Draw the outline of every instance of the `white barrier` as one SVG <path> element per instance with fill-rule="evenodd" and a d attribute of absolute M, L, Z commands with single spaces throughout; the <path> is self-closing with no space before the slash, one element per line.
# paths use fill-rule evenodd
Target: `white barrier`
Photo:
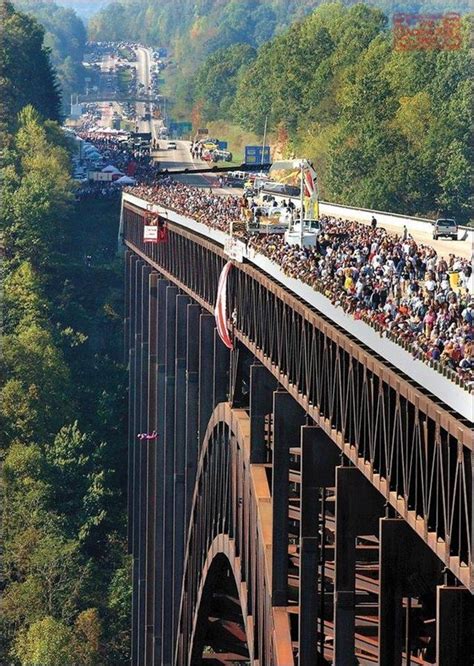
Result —
<path fill-rule="evenodd" d="M 409 217 L 398 214 L 389 213 L 381 211 L 358 208 L 352 208 L 343 205 L 326 202 L 320 202 L 320 212 L 325 215 L 357 220 L 363 222 L 370 222 L 372 215 L 376 217 L 378 225 L 382 227 L 387 224 L 399 227 L 401 232 L 405 224 L 408 230 L 424 231 L 430 233 L 433 221 L 426 218 Z M 474 241 L 474 228 L 464 227 L 458 227 L 458 240 L 464 240 L 472 244 Z"/>
<path fill-rule="evenodd" d="M 333 305 L 329 299 L 301 281 L 285 275 L 281 267 L 266 257 L 246 247 L 242 252 L 246 259 L 273 277 L 281 284 L 301 298 L 329 319 L 352 335 L 369 348 L 434 395 L 439 398 L 450 408 L 471 421 L 474 421 L 474 401 L 471 394 L 420 360 L 414 359 L 412 355 L 395 342 L 380 335 L 377 331 L 361 320 L 356 320 L 341 308 Z M 192 230 L 224 247 L 229 238 L 228 234 L 211 228 L 192 219 L 157 205 L 153 205 L 151 210 L 162 215 L 174 223 Z M 146 210 L 147 202 L 127 193 L 123 193 L 121 201 L 128 201 L 134 205 Z"/>

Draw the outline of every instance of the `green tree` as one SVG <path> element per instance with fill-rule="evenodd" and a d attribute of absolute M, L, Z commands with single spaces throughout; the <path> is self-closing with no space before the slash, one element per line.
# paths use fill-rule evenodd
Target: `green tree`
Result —
<path fill-rule="evenodd" d="M 234 99 L 239 77 L 242 71 L 256 56 L 255 49 L 245 44 L 236 44 L 228 48 L 220 49 L 210 56 L 196 74 L 194 89 L 194 99 L 199 103 L 202 99 L 203 107 L 203 114 L 205 119 L 223 119 L 227 118 Z"/>
<path fill-rule="evenodd" d="M 44 31 L 34 19 L 15 10 L 12 4 L 7 0 L 0 0 L 0 21 L 2 25 L 2 38 L 0 42 L 0 126 L 10 128 L 14 125 L 17 114 L 22 108 L 29 104 L 33 105 L 41 116 L 59 121 L 61 103 L 59 89 L 50 61 L 49 52 L 43 45 Z M 19 82 L 27 82 L 27 85 L 19 85 Z"/>
<path fill-rule="evenodd" d="M 20 662 L 21 666 L 60 666 L 77 664 L 76 657 L 76 644 L 72 629 L 63 623 L 52 617 L 45 617 L 20 632 L 16 641 L 14 651 Z"/>

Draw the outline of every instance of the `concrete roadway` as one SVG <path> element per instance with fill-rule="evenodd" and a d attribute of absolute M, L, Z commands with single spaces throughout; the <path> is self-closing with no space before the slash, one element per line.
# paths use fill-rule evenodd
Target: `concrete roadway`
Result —
<path fill-rule="evenodd" d="M 137 102 L 136 106 L 137 124 L 139 128 L 139 132 L 152 132 L 152 139 L 158 139 L 159 133 L 159 127 L 163 125 L 163 120 L 153 119 L 153 105 L 151 101 L 149 102 Z M 148 88 L 151 82 L 152 54 L 151 50 L 144 47 L 139 47 L 136 52 L 137 54 L 137 82 L 143 83 L 145 94 L 149 92 Z M 140 120 L 145 114 L 149 112 L 151 120 L 147 121 Z"/>
<path fill-rule="evenodd" d="M 175 141 L 177 149 L 167 149 L 168 141 L 160 141 L 160 150 L 153 153 L 155 161 L 159 163 L 161 168 L 173 170 L 186 168 L 190 170 L 203 169 L 209 168 L 209 164 L 206 161 L 193 159 L 190 151 L 190 141 Z M 214 193 L 221 195 L 237 194 L 240 191 L 227 188 L 219 188 L 216 174 L 191 174 L 177 176 L 176 179 L 189 185 L 200 187 L 206 187 L 211 188 Z"/>
<path fill-rule="evenodd" d="M 467 240 L 463 241 L 458 240 L 456 241 L 446 238 L 442 238 L 435 241 L 432 237 L 432 229 L 428 227 L 426 231 L 422 230 L 410 230 L 410 224 L 407 222 L 407 228 L 417 243 L 421 243 L 434 248 L 438 254 L 447 258 L 449 254 L 454 254 L 457 256 L 469 259 L 472 257 L 473 248 L 471 242 Z M 383 223 L 382 226 L 389 231 L 399 235 L 401 234 L 401 230 L 399 226 Z"/>

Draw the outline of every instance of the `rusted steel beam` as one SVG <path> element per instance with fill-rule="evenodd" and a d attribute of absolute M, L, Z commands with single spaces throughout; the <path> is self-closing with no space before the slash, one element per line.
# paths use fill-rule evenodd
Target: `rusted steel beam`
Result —
<path fill-rule="evenodd" d="M 201 443 L 205 432 L 209 418 L 212 412 L 213 388 L 213 370 L 214 348 L 214 316 L 202 313 L 200 317 L 199 336 L 199 423 L 199 436 Z"/>
<path fill-rule="evenodd" d="M 402 519 L 409 548 L 433 593 L 441 565 L 434 553 L 463 581 L 468 581 L 472 564 L 470 540 L 471 451 L 446 428 L 443 420 L 436 421 L 394 387 L 376 364 L 363 363 L 326 332 L 313 326 L 307 317 L 242 269 L 234 267 L 228 307 L 236 307 L 235 337 L 242 352 L 241 375 L 244 399 L 249 385 L 250 413 L 222 406 L 209 415 L 216 401 L 224 396 L 226 359 L 218 360 L 218 344 L 212 318 L 209 314 L 209 381 L 202 385 L 193 407 L 186 405 L 186 467 L 198 453 L 196 434 L 199 413 L 205 430 L 196 475 L 191 473 L 185 489 L 193 495 L 181 598 L 178 630 L 165 640 L 178 650 L 177 664 L 183 663 L 191 649 L 210 553 L 227 535 L 244 620 L 250 658 L 266 664 L 298 650 L 298 636 L 308 635 L 311 645 L 318 645 L 321 634 L 327 638 L 320 648 L 326 658 L 344 664 L 346 656 L 377 664 L 379 636 L 381 663 L 390 663 L 391 656 L 383 656 L 391 630 L 387 615 L 380 610 L 381 624 L 368 603 L 343 604 L 346 593 L 363 593 L 380 599 L 380 605 L 406 615 L 398 654 L 405 660 L 416 626 L 416 598 L 425 596 L 416 574 L 385 538 L 381 548 L 380 597 L 377 564 L 355 543 L 375 543 L 379 532 L 373 521 L 381 515 L 384 501 L 393 506 Z M 334 581 L 335 623 L 326 621 L 306 624 L 295 621 L 300 610 L 314 606 L 310 581 L 318 567 L 310 534 L 310 503 L 295 496 L 299 485 L 304 496 L 305 477 L 312 479 L 307 490 L 313 493 L 323 465 L 306 467 L 298 442 L 274 447 L 280 427 L 263 403 L 257 406 L 257 383 L 252 391 L 252 356 L 261 364 L 262 374 L 281 387 L 281 392 L 320 428 L 322 460 L 330 460 L 325 481 L 333 484 L 334 463 L 341 452 L 356 467 L 338 470 L 338 490 L 334 498 L 322 499 L 330 507 L 321 528 L 327 542 L 317 553 L 328 560 L 322 575 L 326 617 L 332 612 L 330 590 Z M 210 313 L 224 257 L 179 234 L 170 233 L 170 246 L 143 250 L 143 260 L 203 306 Z M 144 304 L 135 298 L 129 324 L 140 353 L 131 368 L 134 381 L 149 374 L 145 399 L 135 382 L 131 432 L 150 426 L 150 397 L 152 338 L 146 346 L 151 324 L 143 314 Z M 173 415 L 173 478 L 180 464 L 176 456 L 181 395 L 176 384 L 171 399 Z M 277 494 L 267 482 L 287 478 L 284 512 L 287 522 L 286 533 L 279 513 L 271 509 Z M 185 401 L 197 386 L 197 368 L 193 367 L 191 342 L 187 332 Z M 395 559 L 402 605 L 387 596 L 387 569 Z M 272 608 L 271 592 L 286 564 L 287 577 L 282 587 L 287 603 Z M 155 645 L 162 640 L 163 578 L 159 582 L 159 613 L 155 613 Z M 142 471 L 142 457 L 131 478 L 148 492 L 150 469 Z M 257 454 L 258 463 L 252 461 L 252 423 L 264 444 L 274 443 Z M 141 615 L 134 625 L 134 641 L 142 641 L 148 627 L 148 596 L 143 626 Z M 199 305 L 187 305 L 187 330 L 198 331 Z M 352 650 L 344 650 L 343 628 L 353 617 Z M 350 505 L 346 470 L 357 479 L 354 506 Z M 165 322 L 163 353 L 177 340 Z M 165 460 L 155 466 L 155 487 L 165 479 Z M 156 363 L 157 393 L 160 382 L 159 325 L 157 321 Z M 157 426 L 165 430 L 166 411 L 156 404 Z M 204 622 L 213 622 L 226 609 L 213 607 Z M 272 552 L 283 554 L 281 570 L 272 563 Z M 286 551 L 274 544 L 285 544 L 285 538 L 274 538 L 276 528 L 286 535 Z M 145 504 L 145 527 L 150 523 L 148 495 Z M 137 552 L 150 548 L 142 534 Z M 210 632 L 224 646 L 226 633 Z M 162 503 L 156 507 L 155 520 L 166 510 Z M 354 578 L 352 588 L 344 578 L 344 569 Z M 172 553 L 179 543 L 173 528 Z M 354 547 L 354 567 L 350 566 L 351 540 Z M 409 663 L 422 663 L 420 656 L 410 656 Z M 176 519 L 176 493 L 173 498 L 173 522 Z M 154 663 L 161 663 L 163 644 Z M 195 442 L 188 452 L 188 435 Z M 197 313 L 192 324 L 188 313 Z M 200 337 L 194 335 L 195 351 Z M 166 394 L 164 377 L 161 396 Z M 143 460 L 149 465 L 149 451 Z"/>
<path fill-rule="evenodd" d="M 154 627 L 153 631 L 154 645 L 153 666 L 161 664 L 162 644 L 162 618 L 164 610 L 162 604 L 162 589 L 165 576 L 163 568 L 163 528 L 164 506 L 163 502 L 164 484 L 164 448 L 163 443 L 165 439 L 165 402 L 164 398 L 165 392 L 166 368 L 166 298 L 169 281 L 160 278 L 157 283 L 157 314 L 155 322 L 157 339 L 156 344 L 156 402 L 152 407 L 155 412 L 157 437 L 156 441 L 154 462 L 155 472 L 155 547 L 154 559 L 155 565 L 154 577 L 155 581 L 154 596 Z"/>
<path fill-rule="evenodd" d="M 134 663 L 139 664 L 143 656 L 143 639 L 140 613 L 142 606 L 141 602 L 143 594 L 142 586 L 140 582 L 140 506 L 141 502 L 140 473 L 140 466 L 141 460 L 140 449 L 137 445 L 136 433 L 140 431 L 143 385 L 142 384 L 142 302 L 144 263 L 140 260 L 134 263 L 134 277 L 132 283 L 134 290 L 132 298 L 133 308 L 133 337 L 131 341 L 134 350 L 133 355 L 132 381 L 133 391 L 131 399 L 131 434 L 130 444 L 132 449 L 131 454 L 131 495 L 132 499 L 131 514 L 133 568 L 132 569 L 133 582 L 132 601 L 132 631 Z"/>
<path fill-rule="evenodd" d="M 147 470 L 146 487 L 146 519 L 145 550 L 146 554 L 145 573 L 145 664 L 153 664 L 154 652 L 154 609 L 155 573 L 155 527 L 156 493 L 155 464 L 157 440 L 146 441 Z M 156 408 L 157 396 L 156 392 L 157 386 L 157 316 L 158 310 L 157 289 L 158 275 L 155 271 L 149 275 L 149 310 L 148 333 L 149 346 L 148 357 L 147 425 L 147 432 L 151 433 L 157 429 Z"/>
<path fill-rule="evenodd" d="M 251 432 L 251 448 L 250 459 L 252 463 L 267 463 L 269 442 L 269 429 L 273 403 L 273 393 L 277 387 L 277 383 L 274 377 L 267 370 L 263 365 L 255 364 L 250 367 L 250 410 Z"/>
<path fill-rule="evenodd" d="M 335 536 L 334 617 L 334 647 L 335 663 L 345 666 L 353 663 L 355 644 L 355 605 L 356 581 L 355 577 L 356 551 L 356 535 L 378 534 L 378 520 L 383 511 L 383 499 L 375 489 L 359 472 L 355 467 L 339 467 L 336 469 Z"/>
<path fill-rule="evenodd" d="M 390 369 L 344 333 L 332 334 L 336 329 L 321 316 L 315 314 L 293 294 L 284 293 L 261 271 L 244 264 L 233 270 L 239 322 L 234 333 L 274 375 L 377 488 L 387 500 L 423 538 L 460 580 L 473 591 L 471 503 L 461 495 L 463 486 L 472 494 L 471 466 L 472 432 L 467 426 Z M 152 251 L 156 267 L 211 312 L 219 270 L 223 262 L 221 250 L 194 234 L 177 229 L 171 233 L 170 247 Z M 390 434 L 389 447 L 381 448 L 384 435 L 377 438 L 375 449 L 371 443 L 371 432 L 377 422 L 379 429 L 388 416 L 401 422 Z M 461 483 L 456 484 L 445 475 L 460 446 L 463 452 L 460 468 Z M 130 247 L 150 262 L 132 226 Z M 420 449 L 421 463 L 418 468 L 408 464 L 414 445 Z M 275 301 L 265 318 L 266 325 L 254 314 L 267 308 L 268 294 Z M 451 535 L 455 512 L 461 503 L 461 529 Z M 189 270 L 190 258 L 208 269 L 197 273 Z M 415 490 L 423 486 L 430 489 L 430 497 L 423 497 Z M 298 355 L 293 339 L 301 333 Z M 413 437 L 424 438 L 425 442 L 412 444 Z M 422 450 L 428 451 L 429 458 L 424 462 Z M 438 511 L 438 496 L 443 509 Z M 412 478 L 415 473 L 423 478 Z"/>
<path fill-rule="evenodd" d="M 185 420 L 186 456 L 185 464 L 186 468 L 185 486 L 186 502 L 186 525 L 189 524 L 197 465 L 198 449 L 198 403 L 199 387 L 198 383 L 199 369 L 199 337 L 196 333 L 199 329 L 200 306 L 195 304 L 188 304 L 187 309 L 186 336 L 187 340 L 186 355 L 186 395 L 185 399 L 186 411 Z M 185 543 L 187 535 L 187 529 L 185 535 Z"/>
<path fill-rule="evenodd" d="M 187 295 L 180 294 L 176 296 L 175 369 L 174 422 L 174 473 L 173 510 L 173 573 L 172 577 L 173 591 L 173 601 L 172 610 L 173 622 L 172 635 L 175 636 L 179 613 L 182 574 L 184 557 L 186 523 L 185 510 L 185 460 L 186 438 L 186 360 L 187 338 L 187 308 L 190 300 Z"/>
<path fill-rule="evenodd" d="M 214 329 L 214 352 L 213 375 L 213 407 L 222 402 L 227 401 L 229 388 L 229 349 L 224 345 L 219 336 L 216 329 Z"/>
<path fill-rule="evenodd" d="M 289 466 L 289 447 L 299 444 L 300 436 L 300 428 L 304 422 L 304 414 L 301 408 L 285 391 L 275 391 L 273 395 L 273 429 L 272 504 L 273 511 L 272 538 L 272 602 L 273 606 L 288 606 L 288 542 Z"/>
<path fill-rule="evenodd" d="M 174 414 L 176 371 L 176 346 L 175 342 L 176 330 L 176 298 L 179 290 L 174 286 L 168 286 L 166 290 L 166 328 L 165 361 L 164 414 L 164 437 L 163 441 L 164 457 L 163 494 L 163 565 L 163 571 L 171 574 L 173 570 L 173 532 L 174 528 L 173 519 L 174 487 L 174 459 L 175 427 Z M 173 625 L 172 609 L 173 605 L 173 586 L 165 572 L 162 588 L 162 608 L 167 610 L 162 615 L 162 638 L 163 642 L 161 659 L 163 664 L 170 664 L 172 657 Z"/>
<path fill-rule="evenodd" d="M 136 448 L 138 452 L 138 541 L 138 616 L 137 620 L 138 646 L 138 662 L 139 666 L 145 665 L 146 640 L 146 587 L 145 583 L 146 577 L 146 554 L 147 502 L 147 440 L 141 440 Z M 149 331 L 149 277 L 151 273 L 151 267 L 145 263 L 142 267 L 141 283 L 140 320 L 141 343 L 140 348 L 139 370 L 140 384 L 138 406 L 138 432 L 146 431 L 148 419 L 148 363 L 149 343 L 148 339 Z"/>
<path fill-rule="evenodd" d="M 379 528 L 380 554 L 380 584 L 379 599 L 380 615 L 378 641 L 379 645 L 379 666 L 399 666 L 406 661 L 407 648 L 410 644 L 410 633 L 406 631 L 409 624 L 410 616 L 406 609 L 407 600 L 425 595 L 430 585 L 434 587 L 441 575 L 442 564 L 408 526 L 404 520 L 396 518 L 381 518 Z M 405 597 L 405 608 L 402 606 Z"/>
<path fill-rule="evenodd" d="M 130 555 L 133 551 L 133 538 L 132 534 L 133 528 L 133 461 L 135 438 L 133 412 L 135 384 L 135 363 L 136 359 L 135 336 L 135 315 L 136 305 L 135 298 L 136 284 L 135 286 L 136 274 L 135 265 L 139 259 L 135 255 L 130 253 L 128 257 L 129 269 L 128 268 L 129 281 L 126 286 L 126 291 L 127 295 L 126 300 L 126 319 L 128 322 L 127 330 L 128 346 L 127 353 L 128 357 L 129 379 L 128 422 L 128 464 L 127 495 L 128 515 L 129 517 L 127 530 L 128 544 L 128 551 Z"/>
<path fill-rule="evenodd" d="M 437 618 L 436 653 L 436 666 L 471 666 L 474 661 L 474 597 L 464 588 L 443 585 L 437 587 L 437 605 L 436 614 Z"/>
<path fill-rule="evenodd" d="M 336 343 L 347 351 L 370 369 L 377 369 L 377 374 L 383 377 L 389 384 L 412 402 L 417 403 L 420 409 L 445 426 L 453 422 L 458 423 L 454 427 L 460 431 L 465 439 L 464 445 L 473 447 L 473 438 L 468 425 L 456 418 L 436 400 L 431 396 L 418 388 L 405 376 L 401 379 L 400 372 L 390 366 L 361 343 L 321 314 L 317 312 L 300 298 L 288 290 L 272 277 L 248 263 L 239 264 L 239 270 L 247 274 L 255 280 L 315 326 Z M 187 231 L 179 225 L 169 222 L 169 229 L 175 234 L 185 238 L 222 258 L 226 257 L 222 247 L 194 232 Z M 143 215 L 143 210 L 135 208 L 137 213 Z M 139 248 L 132 245 L 134 250 Z M 131 204 L 127 203 L 125 209 Z M 212 303 L 208 300 L 208 306 Z"/>

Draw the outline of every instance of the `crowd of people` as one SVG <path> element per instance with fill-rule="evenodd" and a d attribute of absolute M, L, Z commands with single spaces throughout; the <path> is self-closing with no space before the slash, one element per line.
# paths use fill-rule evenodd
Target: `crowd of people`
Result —
<path fill-rule="evenodd" d="M 139 185 L 128 189 L 132 193 L 148 201 L 176 211 L 208 226 L 225 232 L 229 231 L 231 223 L 240 219 L 240 199 L 234 196 L 224 197 L 220 196 L 213 192 L 212 189 L 198 188 L 174 181 L 171 176 L 160 179 L 159 185 Z"/>
<path fill-rule="evenodd" d="M 414 357 L 430 364 L 439 369 L 447 368 L 457 375 L 461 384 L 474 390 L 474 301 L 470 289 L 472 268 L 469 261 L 451 254 L 446 258 L 439 256 L 433 248 L 416 242 L 405 228 L 401 236 L 387 232 L 384 228 L 348 220 L 322 217 L 322 230 L 313 249 L 286 244 L 283 235 L 249 235 L 244 231 L 237 232 L 250 247 L 281 265 L 285 273 L 310 285 L 353 316 L 376 328 L 379 332 L 410 350 Z M 242 202 L 236 197 L 219 197 L 211 192 L 172 181 L 169 177 L 158 185 L 133 187 L 130 191 L 148 201 L 162 205 L 214 228 L 229 232 L 232 224 L 242 218 Z"/>
<path fill-rule="evenodd" d="M 113 165 L 122 172 L 131 176 L 139 182 L 151 182 L 155 180 L 159 169 L 158 165 L 154 164 L 150 156 L 149 150 L 145 150 L 137 147 L 132 146 L 121 138 L 113 135 L 109 136 L 101 136 L 96 133 L 80 132 L 78 136 L 93 145 L 99 152 L 104 163 Z"/>
<path fill-rule="evenodd" d="M 115 187 L 112 185 L 98 181 L 89 181 L 79 187 L 76 191 L 76 200 L 99 199 L 110 199 L 117 198 L 120 196 L 122 188 L 119 186 Z"/>

